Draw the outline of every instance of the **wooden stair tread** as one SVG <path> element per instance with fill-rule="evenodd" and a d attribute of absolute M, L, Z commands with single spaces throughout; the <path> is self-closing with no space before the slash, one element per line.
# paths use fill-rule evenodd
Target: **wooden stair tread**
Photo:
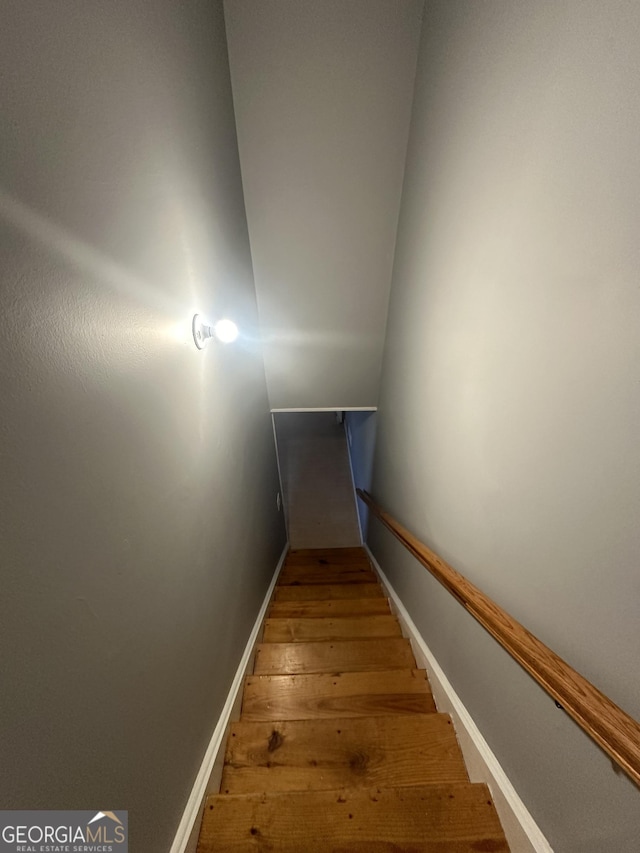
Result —
<path fill-rule="evenodd" d="M 424 670 L 417 669 L 409 641 L 401 636 L 401 630 L 363 548 L 289 551 L 264 626 L 262 642 L 255 649 L 254 674 L 245 679 L 240 722 L 232 723 L 226 749 L 220 793 L 207 798 L 197 853 L 274 851 L 298 853 L 508 853 L 508 847 L 486 785 L 470 783 L 450 717 L 437 713 Z"/>
<path fill-rule="evenodd" d="M 419 853 L 469 853 L 483 851 L 502 853 L 508 849 L 492 800 L 485 784 L 459 783 L 458 784 L 364 790 L 234 795 L 211 795 L 207 799 L 197 853 L 273 850 L 279 853 Z"/>
<path fill-rule="evenodd" d="M 286 557 L 284 563 L 283 570 L 300 571 L 327 571 L 333 569 L 346 569 L 354 571 L 361 571 L 372 570 L 372 564 L 365 556 L 360 559 L 328 559 L 309 557 Z"/>
<path fill-rule="evenodd" d="M 290 585 L 329 584 L 356 583 L 376 583 L 378 579 L 374 572 L 368 568 L 362 568 L 352 569 L 348 567 L 323 567 L 319 568 L 284 568 L 278 580 L 278 585 Z"/>
<path fill-rule="evenodd" d="M 344 548 L 314 549 L 290 549 L 287 554 L 286 559 L 287 562 L 317 562 L 326 561 L 330 563 L 335 562 L 341 563 L 356 562 L 360 562 L 369 563 L 368 555 L 363 547 L 348 547 Z"/>
<path fill-rule="evenodd" d="M 256 723 L 240 722 L 232 725 L 226 755 L 220 793 L 239 793 L 317 790 L 352 788 L 392 787 L 469 781 L 450 717 L 445 714 L 420 715 Z"/>
<path fill-rule="evenodd" d="M 268 618 L 318 618 L 373 615 L 382 615 L 391 613 L 388 600 L 384 598 L 377 598 L 363 599 L 358 598 L 354 599 L 342 599 L 318 601 L 272 601 L 268 613 Z"/>
<path fill-rule="evenodd" d="M 338 674 L 248 676 L 245 681 L 241 718 L 246 721 L 316 719 L 435 712 L 435 705 L 424 670 L 403 670 L 365 672 L 345 672 Z"/>
<path fill-rule="evenodd" d="M 310 558 L 305 558 L 291 559 L 287 558 L 284 563 L 282 571 L 302 572 L 340 571 L 373 571 L 370 561 L 366 559 L 358 560 L 318 560 Z"/>
<path fill-rule="evenodd" d="M 276 586 L 275 601 L 316 601 L 330 599 L 360 598 L 365 599 L 385 597 L 382 588 L 379 583 L 364 583 L 342 584 L 331 584 L 289 585 Z"/>
<path fill-rule="evenodd" d="M 400 668 L 415 669 L 416 663 L 408 640 L 400 637 L 293 643 L 263 643 L 258 646 L 255 658 L 254 674 L 284 674 L 331 673 L 351 671 L 384 670 Z"/>
<path fill-rule="evenodd" d="M 316 640 L 386 637 L 401 636 L 400 626 L 396 618 L 390 615 L 324 618 L 267 618 L 265 622 L 263 642 L 270 643 L 306 642 Z"/>

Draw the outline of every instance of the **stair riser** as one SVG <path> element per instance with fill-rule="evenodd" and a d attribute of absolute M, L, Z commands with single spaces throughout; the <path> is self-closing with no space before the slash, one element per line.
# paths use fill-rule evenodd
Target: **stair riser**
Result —
<path fill-rule="evenodd" d="M 361 638 L 400 637 L 401 633 L 397 618 L 390 616 L 356 617 L 349 617 L 326 619 L 266 619 L 265 624 L 263 642 L 270 643 L 303 642 L 318 641 L 343 640 Z"/>
<path fill-rule="evenodd" d="M 286 586 L 277 586 L 274 596 L 274 601 L 319 601 L 324 600 L 385 598 L 382 588 L 378 583 L 362 584 L 318 584 Z"/>
<path fill-rule="evenodd" d="M 288 643 L 267 643 L 259 645 L 256 653 L 254 669 L 254 674 L 296 674 L 329 673 L 399 669 L 414 669 L 416 665 L 409 641 L 402 638 L 393 637 L 389 638 L 326 642 Z"/>
<path fill-rule="evenodd" d="M 372 571 L 355 571 L 341 570 L 332 570 L 326 571 L 283 571 L 281 578 L 279 580 L 279 585 L 302 585 L 356 583 L 377 583 L 377 577 Z"/>
<path fill-rule="evenodd" d="M 277 601 L 272 603 L 268 612 L 268 618 L 326 618 L 351 616 L 356 617 L 371 615 L 390 615 L 390 608 L 387 600 L 383 598 L 337 600 L 329 601 L 291 602 Z"/>

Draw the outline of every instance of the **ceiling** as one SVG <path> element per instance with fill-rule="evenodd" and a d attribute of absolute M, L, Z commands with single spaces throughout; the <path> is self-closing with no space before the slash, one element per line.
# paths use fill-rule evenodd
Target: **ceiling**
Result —
<path fill-rule="evenodd" d="M 224 0 L 238 140 L 271 408 L 278 409 L 376 407 L 394 250 L 412 100 L 423 0 Z"/>

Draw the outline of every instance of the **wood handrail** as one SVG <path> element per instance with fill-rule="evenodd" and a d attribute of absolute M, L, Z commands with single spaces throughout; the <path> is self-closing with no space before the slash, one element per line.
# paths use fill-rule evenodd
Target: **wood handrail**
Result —
<path fill-rule="evenodd" d="M 640 786 L 640 724 L 631 717 L 462 575 L 433 552 L 376 503 L 368 492 L 357 488 L 357 493 L 375 515 L 407 549 L 559 704 L 635 783 Z"/>

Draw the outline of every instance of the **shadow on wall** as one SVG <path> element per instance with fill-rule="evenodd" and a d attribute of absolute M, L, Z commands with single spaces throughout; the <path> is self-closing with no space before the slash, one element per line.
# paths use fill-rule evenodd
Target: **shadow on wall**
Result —
<path fill-rule="evenodd" d="M 345 429 L 355 488 L 360 488 L 370 492 L 372 482 L 377 423 L 377 414 L 374 410 L 370 412 L 345 412 Z M 369 514 L 368 509 L 364 503 L 357 498 L 357 506 L 363 542 L 367 541 Z"/>

